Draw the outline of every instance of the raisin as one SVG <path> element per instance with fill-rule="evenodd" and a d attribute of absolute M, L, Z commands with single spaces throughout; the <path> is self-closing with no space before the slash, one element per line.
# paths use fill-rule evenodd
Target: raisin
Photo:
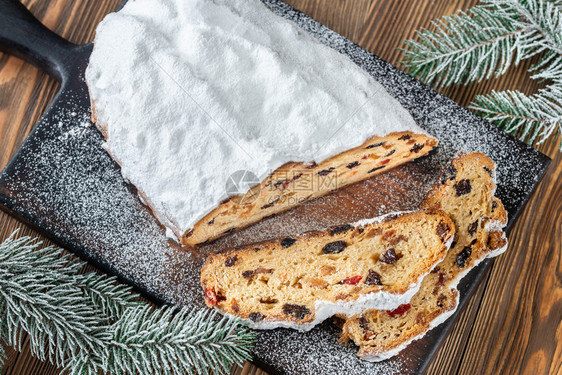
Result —
<path fill-rule="evenodd" d="M 294 317 L 298 319 L 304 319 L 306 315 L 312 314 L 310 310 L 304 306 L 293 304 L 285 304 L 282 309 L 284 314 L 293 316 Z"/>
<path fill-rule="evenodd" d="M 437 234 L 441 239 L 443 242 L 445 238 L 445 236 L 449 231 L 450 228 L 449 227 L 445 222 L 441 221 L 438 225 L 436 230 Z"/>
<path fill-rule="evenodd" d="M 215 218 L 211 219 L 213 220 L 208 221 L 208 225 L 210 225 L 214 224 Z"/>
<path fill-rule="evenodd" d="M 396 151 L 396 149 L 394 149 L 388 152 L 388 153 L 383 156 L 383 157 L 387 157 L 393 155 Z"/>
<path fill-rule="evenodd" d="M 367 173 L 371 173 L 381 169 L 385 168 L 384 164 L 383 166 L 379 166 L 372 169 L 367 172 Z"/>
<path fill-rule="evenodd" d="M 321 176 L 326 176 L 330 173 L 336 168 L 333 167 L 328 168 L 330 169 L 325 169 L 321 171 L 318 172 L 318 175 Z"/>
<path fill-rule="evenodd" d="M 290 237 L 287 237 L 281 241 L 281 246 L 284 248 L 288 248 L 292 246 L 297 240 Z"/>
<path fill-rule="evenodd" d="M 360 327 L 364 332 L 365 333 L 369 331 L 369 324 L 368 320 L 364 317 L 361 317 L 358 319 L 358 323 Z"/>
<path fill-rule="evenodd" d="M 496 201 L 494 201 L 496 200 L 492 201 L 492 207 L 491 212 L 493 213 L 497 207 L 498 205 Z"/>
<path fill-rule="evenodd" d="M 229 202 L 231 198 L 229 197 L 224 199 L 220 202 L 221 206 L 223 204 L 225 204 Z"/>
<path fill-rule="evenodd" d="M 253 276 L 254 275 L 254 271 L 252 270 L 247 270 L 242 273 L 242 276 L 245 278 L 249 278 Z"/>
<path fill-rule="evenodd" d="M 264 315 L 258 312 L 254 312 L 249 314 L 249 318 L 251 321 L 256 323 L 262 321 L 265 317 Z"/>
<path fill-rule="evenodd" d="M 493 177 L 493 171 L 489 168 L 488 168 L 485 166 L 482 168 L 491 176 L 489 177 Z"/>
<path fill-rule="evenodd" d="M 338 284 L 355 285 L 359 283 L 362 279 L 362 276 L 358 275 L 359 276 L 355 276 L 344 279 L 339 282 L 338 283 Z"/>
<path fill-rule="evenodd" d="M 223 234 L 229 234 L 234 232 L 236 228 L 234 227 L 232 228 L 231 228 L 223 232 Z"/>
<path fill-rule="evenodd" d="M 467 194 L 471 192 L 471 185 L 470 180 L 466 179 L 463 179 L 453 186 L 456 191 L 457 196 L 461 196 Z"/>
<path fill-rule="evenodd" d="M 407 140 L 411 138 L 411 135 L 409 134 L 405 134 L 401 136 L 397 139 L 400 140 Z"/>
<path fill-rule="evenodd" d="M 457 255 L 456 260 L 456 264 L 460 267 L 462 268 L 466 266 L 466 261 L 470 258 L 472 250 L 471 247 L 467 246 L 463 248 L 463 250 L 458 254 Z"/>
<path fill-rule="evenodd" d="M 234 257 L 228 256 L 227 257 L 225 262 L 225 266 L 227 267 L 231 267 L 235 265 L 238 259 L 238 256 L 236 255 L 232 256 Z"/>
<path fill-rule="evenodd" d="M 342 233 L 354 228 L 352 225 L 348 224 L 345 225 L 331 229 L 330 234 L 332 236 L 336 234 Z"/>
<path fill-rule="evenodd" d="M 395 263 L 397 259 L 396 255 L 395 250 L 394 248 L 389 248 L 379 259 L 379 261 L 389 264 L 393 264 Z"/>
<path fill-rule="evenodd" d="M 385 142 L 384 141 L 382 142 L 377 143 L 373 144 L 372 144 L 364 148 L 369 149 L 374 148 L 382 146 Z"/>
<path fill-rule="evenodd" d="M 478 227 L 478 220 L 476 220 L 476 221 L 469 225 L 468 230 L 469 235 L 471 236 L 475 234 Z"/>
<path fill-rule="evenodd" d="M 438 281 L 436 282 L 436 286 L 438 286 L 439 287 L 444 285 L 445 278 L 445 274 L 443 273 L 439 273 L 438 277 Z"/>
<path fill-rule="evenodd" d="M 314 161 L 309 165 L 308 164 L 307 169 L 312 169 L 316 167 L 317 167 L 318 164 Z"/>
<path fill-rule="evenodd" d="M 457 170 L 451 163 L 444 172 L 441 177 L 441 181 L 440 179 L 441 184 L 443 184 L 448 180 L 453 180 L 456 178 L 457 174 Z"/>
<path fill-rule="evenodd" d="M 410 150 L 410 152 L 418 153 L 420 150 L 424 148 L 424 144 L 414 144 L 414 145 Z"/>
<path fill-rule="evenodd" d="M 394 317 L 403 315 L 404 314 L 411 308 L 410 304 L 404 304 L 399 306 L 395 309 L 390 311 L 387 311 L 388 315 L 389 315 L 394 318 Z"/>
<path fill-rule="evenodd" d="M 358 233 L 360 234 L 364 232 L 364 228 L 360 227 L 359 229 L 358 227 Z"/>
<path fill-rule="evenodd" d="M 376 272 L 370 269 L 367 276 L 364 284 L 367 285 L 382 285 L 381 276 Z"/>
<path fill-rule="evenodd" d="M 351 169 L 360 165 L 360 162 L 359 161 L 355 161 L 351 163 L 349 163 L 346 167 L 349 169 Z"/>
<path fill-rule="evenodd" d="M 431 273 L 436 273 L 440 271 L 440 267 L 438 266 L 435 267 L 435 268 L 431 270 Z"/>
<path fill-rule="evenodd" d="M 322 252 L 325 254 L 333 254 L 342 252 L 347 246 L 347 243 L 344 241 L 336 241 L 327 244 L 323 247 Z"/>

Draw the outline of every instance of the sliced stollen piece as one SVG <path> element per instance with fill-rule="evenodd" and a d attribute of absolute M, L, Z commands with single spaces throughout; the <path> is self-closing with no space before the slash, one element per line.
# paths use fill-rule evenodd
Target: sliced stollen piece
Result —
<path fill-rule="evenodd" d="M 454 225 L 450 218 L 441 211 L 431 209 L 384 218 L 370 223 L 337 227 L 319 232 L 311 232 L 291 238 L 268 241 L 210 256 L 201 270 L 201 281 L 207 305 L 247 320 L 252 328 L 266 329 L 282 327 L 308 330 L 334 314 L 356 315 L 370 308 L 393 309 L 409 301 L 418 289 L 424 276 L 443 259 L 454 237 Z"/>
<path fill-rule="evenodd" d="M 358 355 L 363 359 L 371 361 L 381 361 L 397 354 L 413 341 L 422 337 L 431 329 L 443 322 L 452 315 L 458 304 L 459 293 L 456 286 L 461 277 L 485 258 L 498 255 L 505 250 L 507 242 L 502 229 L 507 223 L 507 214 L 500 200 L 492 195 L 495 189 L 493 162 L 484 154 L 472 153 L 455 158 L 423 201 L 422 207 L 438 207 L 450 215 L 455 223 L 456 229 L 455 239 L 444 260 L 425 277 L 419 290 L 408 303 L 390 311 L 381 311 L 371 310 L 360 316 L 346 319 L 342 329 L 342 341 L 353 340 L 360 348 Z"/>
<path fill-rule="evenodd" d="M 92 119 L 105 138 L 105 149 L 120 166 L 123 177 L 136 187 L 140 195 L 169 234 L 188 246 L 212 240 L 335 189 L 377 174 L 428 153 L 438 142 L 418 126 L 407 109 L 367 72 L 345 55 L 323 44 L 292 22 L 275 14 L 260 1 L 200 0 L 145 0 L 127 2 L 121 10 L 105 17 L 98 27 L 86 75 L 92 106 Z"/>
<path fill-rule="evenodd" d="M 366 179 L 427 154 L 437 145 L 437 141 L 428 135 L 405 132 L 395 132 L 382 137 L 374 137 L 369 139 L 360 146 L 332 157 L 319 164 L 289 163 L 279 168 L 259 184 L 242 195 L 229 198 L 194 225 L 193 229 L 185 233 L 181 241 L 185 245 L 194 245 L 215 239 L 257 222 L 264 218 L 287 210 L 308 200 L 322 196 L 343 187 Z"/>

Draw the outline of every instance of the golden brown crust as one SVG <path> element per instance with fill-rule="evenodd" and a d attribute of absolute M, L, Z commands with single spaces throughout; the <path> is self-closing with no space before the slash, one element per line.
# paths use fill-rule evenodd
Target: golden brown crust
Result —
<path fill-rule="evenodd" d="M 201 272 L 201 283 L 205 292 L 207 305 L 242 318 L 251 319 L 256 316 L 265 322 L 288 321 L 300 324 L 309 323 L 315 320 L 316 301 L 324 301 L 331 303 L 355 301 L 362 295 L 380 291 L 400 295 L 406 293 L 443 258 L 454 235 L 454 225 L 448 216 L 437 209 L 402 215 L 392 220 L 354 227 L 350 226 L 334 227 L 324 231 L 311 232 L 290 238 L 268 241 L 246 246 L 209 257 Z M 286 309 L 288 305 L 298 310 L 298 314 Z"/>
<path fill-rule="evenodd" d="M 322 196 L 330 192 L 371 177 L 429 153 L 438 144 L 435 139 L 426 135 L 405 131 L 391 133 L 383 137 L 372 137 L 359 146 L 332 157 L 318 164 L 308 164 L 297 162 L 288 163 L 280 167 L 269 176 L 243 196 L 233 197 L 222 203 L 198 222 L 194 226 L 181 240 L 183 245 L 192 246 L 215 239 L 259 221 L 264 218 L 287 210 L 308 200 Z"/>

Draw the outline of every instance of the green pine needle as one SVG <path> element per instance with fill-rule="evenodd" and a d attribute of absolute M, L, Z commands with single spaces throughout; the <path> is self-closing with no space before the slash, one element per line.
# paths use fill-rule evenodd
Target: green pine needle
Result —
<path fill-rule="evenodd" d="M 412 75 L 429 84 L 444 87 L 460 83 L 466 84 L 470 82 L 479 81 L 503 74 L 512 63 L 518 64 L 524 57 L 518 43 L 518 39 L 527 32 L 527 28 L 508 22 L 513 15 L 506 10 L 500 17 L 491 6 L 476 6 L 467 11 L 432 22 L 435 31 L 424 29 L 416 33 L 420 41 L 410 40 L 405 41 L 406 48 L 403 64 Z"/>
<path fill-rule="evenodd" d="M 509 67 L 536 55 L 541 55 L 539 62 L 533 65 L 530 70 L 532 79 L 550 82 L 549 86 L 533 95 L 528 96 L 516 91 L 494 92 L 490 94 L 477 96 L 469 107 L 501 128 L 532 144 L 539 144 L 550 138 L 561 134 L 562 96 L 561 84 L 562 80 L 562 0 L 485 0 L 480 4 L 464 12 L 432 22 L 435 31 L 423 29 L 417 33 L 419 41 L 407 40 L 403 63 L 411 74 L 429 84 L 442 87 L 479 81 L 504 74 Z M 562 152 L 562 141 L 559 148 Z"/>
<path fill-rule="evenodd" d="M 562 85 L 556 84 L 548 87 L 531 96 L 526 95 L 518 91 L 493 92 L 487 95 L 478 95 L 469 107 L 477 113 L 511 134 L 531 143 L 541 144 L 550 137 L 562 134 L 562 102 L 555 99 L 562 98 Z M 559 146 L 562 151 L 562 140 Z"/>
<path fill-rule="evenodd" d="M 213 312 L 182 309 L 176 313 L 172 307 L 155 308 L 144 302 L 126 286 L 116 283 L 115 279 L 93 273 L 79 274 L 85 264 L 63 254 L 63 250 L 52 247 L 39 249 L 39 244 L 27 236 L 16 240 L 13 235 L 0 245 L 0 340 L 20 351 L 25 334 L 29 334 L 31 353 L 42 360 L 46 360 L 76 375 L 151 373 L 174 374 L 226 374 L 234 364 L 241 364 L 249 358 L 255 337 L 238 319 L 224 317 L 220 319 Z M 0 369 L 6 355 L 0 345 Z"/>

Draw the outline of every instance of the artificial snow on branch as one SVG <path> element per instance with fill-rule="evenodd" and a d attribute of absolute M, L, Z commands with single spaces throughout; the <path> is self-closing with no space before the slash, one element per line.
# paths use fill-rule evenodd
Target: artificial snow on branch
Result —
<path fill-rule="evenodd" d="M 0 245 L 0 339 L 9 346 L 21 351 L 24 335 L 28 333 L 31 353 L 42 360 L 47 360 L 73 374 L 155 373 L 172 374 L 227 374 L 231 366 L 249 359 L 255 336 L 237 319 L 224 317 L 219 319 L 215 313 L 167 307 L 156 308 L 144 302 L 126 286 L 119 284 L 113 279 L 94 273 L 79 274 L 85 264 L 70 257 L 55 247 L 38 248 L 40 244 L 28 237 L 16 239 L 13 235 Z M 0 345 L 0 369 L 5 359 L 5 353 Z"/>
<path fill-rule="evenodd" d="M 470 104 L 470 108 L 503 129 L 530 143 L 541 143 L 562 134 L 561 110 L 562 94 L 561 86 L 562 78 L 562 0 L 485 0 L 478 5 L 464 12 L 432 22 L 433 31 L 426 29 L 417 32 L 417 40 L 407 40 L 403 63 L 410 73 L 425 82 L 440 87 L 479 81 L 504 74 L 508 68 L 536 55 L 541 55 L 539 62 L 530 67 L 531 78 L 548 82 L 547 87 L 532 95 L 526 95 L 517 91 L 496 92 L 479 96 Z M 562 140 L 559 147 L 562 151 Z"/>

